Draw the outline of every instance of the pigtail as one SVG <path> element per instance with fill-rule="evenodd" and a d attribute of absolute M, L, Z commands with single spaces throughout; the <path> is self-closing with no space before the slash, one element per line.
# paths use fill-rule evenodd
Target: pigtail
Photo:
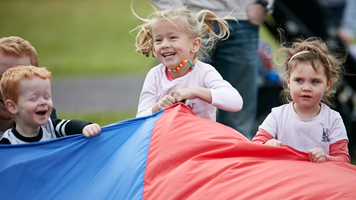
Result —
<path fill-rule="evenodd" d="M 218 39 L 227 39 L 230 35 L 230 28 L 227 21 L 225 20 L 236 20 L 235 18 L 227 16 L 228 17 L 221 18 L 217 17 L 214 13 L 208 10 L 202 10 L 195 15 L 196 18 L 199 22 L 199 26 L 198 26 L 200 34 L 198 35 L 202 40 L 201 46 L 199 52 L 197 53 L 197 57 L 200 58 L 210 58 L 209 56 L 209 52 L 213 49 Z M 214 21 L 217 25 L 219 30 L 214 30 Z"/>
<path fill-rule="evenodd" d="M 136 44 L 135 42 L 136 48 L 135 52 L 139 52 L 143 54 L 147 57 L 149 57 L 151 52 L 152 52 L 152 56 L 155 57 L 153 48 L 153 37 L 148 27 L 146 27 L 150 25 L 146 25 L 142 26 L 140 31 L 139 32 L 136 37 Z"/>
<path fill-rule="evenodd" d="M 207 35 L 216 37 L 221 39 L 224 38 L 228 38 L 230 34 L 229 27 L 229 26 L 226 20 L 236 20 L 235 18 L 231 17 L 218 18 L 214 13 L 208 10 L 203 10 L 196 14 L 196 18 L 202 23 L 203 23 L 202 28 L 203 26 L 202 33 L 203 37 Z M 214 21 L 218 24 L 219 30 L 218 34 L 217 35 L 213 27 L 213 23 Z"/>
<path fill-rule="evenodd" d="M 155 57 L 154 51 L 153 48 L 153 37 L 151 31 L 153 20 L 141 18 L 134 12 L 132 4 L 133 4 L 133 0 L 131 3 L 131 10 L 134 16 L 141 21 L 145 23 L 144 24 L 130 31 L 130 33 L 136 30 L 137 29 L 141 28 L 141 29 L 137 35 L 135 44 L 136 48 L 135 52 L 138 52 L 143 54 L 147 57 L 149 57 L 151 52 L 152 52 L 152 56 Z"/>
<path fill-rule="evenodd" d="M 133 9 L 133 0 L 131 2 L 131 7 L 130 5 L 131 11 L 136 18 L 145 23 L 149 23 L 150 20 L 142 18 L 137 15 Z"/>

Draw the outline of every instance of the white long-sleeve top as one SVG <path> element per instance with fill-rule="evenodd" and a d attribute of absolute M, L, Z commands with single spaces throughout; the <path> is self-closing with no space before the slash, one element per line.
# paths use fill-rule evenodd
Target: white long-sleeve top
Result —
<path fill-rule="evenodd" d="M 224 80 L 214 67 L 210 65 L 197 60 L 193 70 L 183 76 L 170 81 L 166 75 L 166 67 L 162 64 L 160 64 L 151 69 L 147 75 L 141 93 L 138 108 L 137 117 L 147 116 L 152 114 L 152 107 L 166 95 L 171 95 L 172 92 L 178 89 L 183 88 L 200 87 L 210 89 L 212 97 L 212 104 L 208 103 L 197 98 L 195 99 L 189 99 L 185 102 L 194 112 L 198 116 L 215 121 L 216 121 L 216 107 L 217 107 L 223 110 L 234 112 L 241 110 L 243 103 L 242 98 L 236 89 L 231 86 L 231 84 Z"/>

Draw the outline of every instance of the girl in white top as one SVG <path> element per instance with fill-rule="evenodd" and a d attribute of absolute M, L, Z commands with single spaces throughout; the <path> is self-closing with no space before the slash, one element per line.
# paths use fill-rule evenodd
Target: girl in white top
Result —
<path fill-rule="evenodd" d="M 338 75 L 344 71 L 342 65 L 344 58 L 339 59 L 329 54 L 327 46 L 320 39 L 314 38 L 310 38 L 304 41 L 300 39 L 294 42 L 289 48 L 282 44 L 281 48 L 270 56 L 275 58 L 282 53 L 286 53 L 285 60 L 280 65 L 285 66 L 286 70 L 285 74 L 287 81 L 281 96 L 289 103 L 272 109 L 272 111 L 263 122 L 253 140 L 253 142 L 276 146 L 288 145 L 296 149 L 304 152 L 308 152 L 310 162 L 316 162 L 335 161 L 350 162 L 347 145 L 348 139 L 345 127 L 341 117 L 339 113 L 329 108 L 326 104 L 332 105 L 331 100 L 340 84 L 341 76 Z"/>
<path fill-rule="evenodd" d="M 229 28 L 225 19 L 231 19 L 230 17 L 220 18 L 210 11 L 204 10 L 194 15 L 188 10 L 183 8 L 171 10 L 159 11 L 154 12 L 152 19 L 143 19 L 139 17 L 132 11 L 136 17 L 146 23 L 139 27 L 141 29 L 137 36 L 136 41 L 137 51 L 149 56 L 152 52 L 152 56 L 156 56 L 161 63 L 155 67 L 151 69 L 146 78 L 142 90 L 138 107 L 137 117 L 147 116 L 183 100 L 198 116 L 215 121 L 215 117 L 216 107 L 224 110 L 236 112 L 242 108 L 242 99 L 238 91 L 222 78 L 215 68 L 198 60 L 197 59 L 210 51 L 214 42 L 214 38 L 223 38 L 229 36 Z M 220 27 L 221 32 L 216 36 L 212 27 L 213 22 L 217 23 Z"/>

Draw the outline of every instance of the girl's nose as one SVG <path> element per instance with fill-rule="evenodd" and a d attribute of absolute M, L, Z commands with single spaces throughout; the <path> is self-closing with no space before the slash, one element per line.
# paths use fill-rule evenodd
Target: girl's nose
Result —
<path fill-rule="evenodd" d="M 302 91 L 311 91 L 311 89 L 310 85 L 306 84 L 307 85 L 304 85 L 302 89 L 304 90 Z"/>
<path fill-rule="evenodd" d="M 167 40 L 163 40 L 162 44 L 162 48 L 166 48 L 170 46 L 169 42 Z"/>

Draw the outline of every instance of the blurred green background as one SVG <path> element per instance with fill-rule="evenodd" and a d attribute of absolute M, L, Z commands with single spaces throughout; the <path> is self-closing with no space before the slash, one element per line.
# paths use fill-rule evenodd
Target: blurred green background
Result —
<path fill-rule="evenodd" d="M 27 40 L 36 48 L 39 55 L 41 67 L 46 67 L 52 72 L 54 77 L 69 76 L 104 75 L 110 74 L 131 73 L 146 73 L 150 62 L 147 58 L 135 52 L 135 32 L 131 36 L 130 31 L 142 23 L 132 15 L 130 8 L 131 0 L 21 0 L 0 0 L 0 37 L 13 35 L 21 37 Z M 139 14 L 146 17 L 153 10 L 148 0 L 135 0 L 133 3 L 135 11 Z"/>

